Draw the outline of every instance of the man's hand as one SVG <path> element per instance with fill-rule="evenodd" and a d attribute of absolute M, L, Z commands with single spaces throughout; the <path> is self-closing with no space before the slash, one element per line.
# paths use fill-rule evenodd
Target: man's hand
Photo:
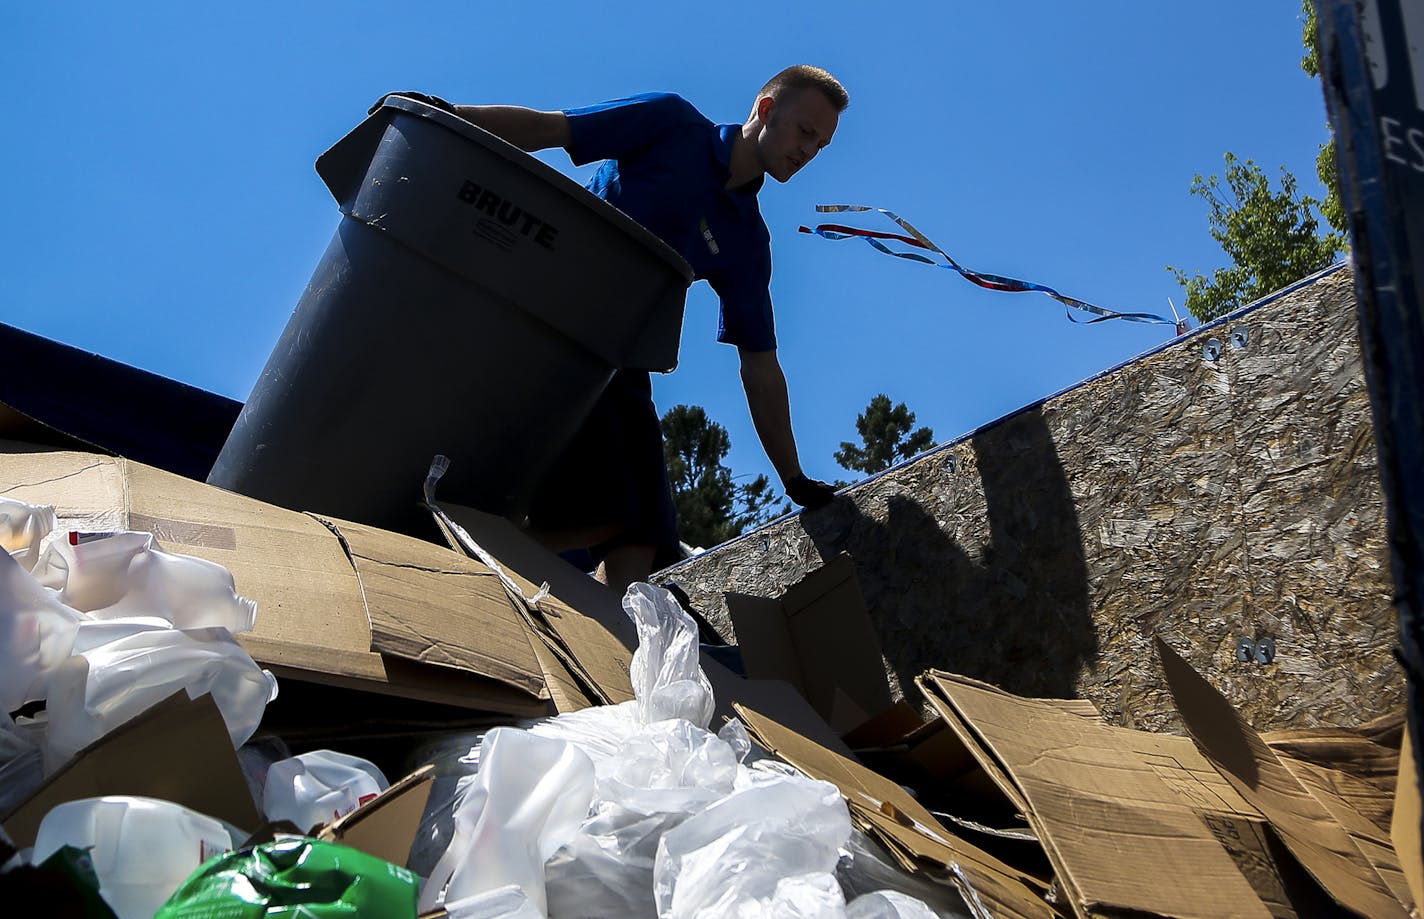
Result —
<path fill-rule="evenodd" d="M 393 96 L 415 100 L 441 109 L 451 114 L 456 114 L 454 105 L 439 97 L 413 91 L 399 91 L 385 94 L 368 109 L 368 114 L 374 114 L 385 102 L 389 98 Z"/>
<path fill-rule="evenodd" d="M 804 473 L 801 473 L 784 483 L 786 495 L 797 504 L 809 510 L 814 510 L 824 507 L 833 502 L 835 495 L 834 487 L 824 482 L 807 477 Z"/>

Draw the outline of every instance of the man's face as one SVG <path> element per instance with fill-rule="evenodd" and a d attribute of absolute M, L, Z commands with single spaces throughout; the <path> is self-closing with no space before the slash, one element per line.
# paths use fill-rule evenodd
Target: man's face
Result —
<path fill-rule="evenodd" d="M 758 103 L 758 113 L 762 125 L 757 144 L 759 158 L 764 171 L 778 182 L 784 183 L 819 153 L 831 140 L 838 123 L 838 113 L 828 98 L 817 89 L 808 88 L 783 94 L 779 99 L 762 98 Z"/>

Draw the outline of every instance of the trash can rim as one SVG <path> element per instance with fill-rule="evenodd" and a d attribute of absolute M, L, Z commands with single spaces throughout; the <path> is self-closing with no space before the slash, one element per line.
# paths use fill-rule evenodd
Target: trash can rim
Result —
<path fill-rule="evenodd" d="M 665 242 L 618 208 L 599 198 L 561 172 L 499 137 L 458 116 L 414 99 L 392 95 L 384 100 L 382 108 L 392 108 L 436 122 L 531 172 L 568 194 L 575 200 L 617 226 L 656 253 L 683 276 L 689 286 L 694 279 L 693 270 L 684 258 Z"/>

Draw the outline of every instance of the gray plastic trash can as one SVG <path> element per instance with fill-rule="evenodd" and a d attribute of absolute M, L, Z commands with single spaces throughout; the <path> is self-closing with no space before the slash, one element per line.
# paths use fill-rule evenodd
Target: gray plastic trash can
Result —
<path fill-rule="evenodd" d="M 571 438 L 617 368 L 669 371 L 675 366 L 690 267 L 671 249 L 631 219 L 543 163 L 458 117 L 416 101 L 394 97 L 317 160 L 317 169 L 345 215 L 210 473 L 209 483 L 277 504 L 404 531 L 424 531 L 425 515 L 416 507 L 431 458 L 445 453 L 453 462 L 441 485 L 441 498 L 514 518 L 524 513 L 540 477 Z"/>

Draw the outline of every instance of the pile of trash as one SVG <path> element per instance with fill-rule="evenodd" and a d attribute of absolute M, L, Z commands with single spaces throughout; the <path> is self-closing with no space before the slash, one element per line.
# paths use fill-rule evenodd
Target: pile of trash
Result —
<path fill-rule="evenodd" d="M 321 837 L 321 828 L 378 802 L 390 784 L 374 763 L 326 749 L 272 761 L 269 745 L 246 748 L 278 686 L 232 637 L 255 623 L 256 604 L 237 595 L 231 574 L 213 562 L 164 552 L 147 532 L 56 533 L 53 509 L 0 498 L 0 650 L 5 711 L 44 710 L 3 723 L 0 786 L 5 812 L 31 794 L 82 749 L 180 689 L 191 698 L 211 694 L 241 758 L 265 827 L 236 826 L 172 802 L 127 795 L 68 800 L 45 813 L 32 846 L 15 854 L 4 867 L 12 882 L 31 872 L 67 864 L 118 918 L 280 914 L 300 902 L 309 915 L 500 917 L 837 917 L 880 919 L 967 915 L 954 889 L 904 875 L 853 825 L 841 791 L 759 751 L 736 719 L 713 732 L 714 693 L 698 662 L 697 625 L 665 589 L 635 584 L 622 602 L 640 637 L 631 668 L 635 699 L 487 731 L 453 759 L 440 791 L 430 796 L 406 865 L 395 865 Z"/>

